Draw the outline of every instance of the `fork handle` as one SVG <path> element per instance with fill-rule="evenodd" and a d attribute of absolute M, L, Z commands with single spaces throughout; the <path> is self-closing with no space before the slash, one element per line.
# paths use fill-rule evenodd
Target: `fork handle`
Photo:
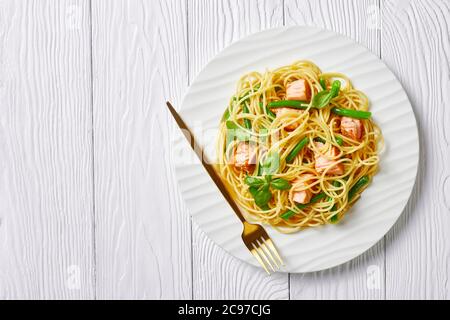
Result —
<path fill-rule="evenodd" d="M 167 102 L 167 105 L 170 111 L 182 132 L 190 144 L 190 145 L 194 152 L 201 162 L 203 166 L 217 187 L 233 210 L 237 216 L 243 223 L 246 221 L 244 217 L 241 212 L 239 207 L 232 197 L 219 175 L 216 171 L 214 167 L 208 160 L 203 150 L 197 143 L 195 137 L 192 132 L 178 113 L 173 107 L 170 102 Z"/>

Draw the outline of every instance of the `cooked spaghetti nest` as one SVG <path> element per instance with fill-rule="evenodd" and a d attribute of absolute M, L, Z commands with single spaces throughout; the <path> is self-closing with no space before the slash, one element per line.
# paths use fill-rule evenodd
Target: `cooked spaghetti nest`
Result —
<path fill-rule="evenodd" d="M 335 224 L 341 221 L 350 207 L 359 197 L 377 171 L 379 162 L 378 152 L 382 141 L 381 131 L 372 120 L 367 95 L 354 88 L 349 78 L 339 73 L 324 73 L 311 61 L 298 61 L 290 65 L 262 73 L 250 72 L 239 79 L 236 92 L 231 98 L 220 124 L 217 146 L 218 171 L 249 221 L 272 225 L 280 231 L 287 233 L 331 223 Z"/>

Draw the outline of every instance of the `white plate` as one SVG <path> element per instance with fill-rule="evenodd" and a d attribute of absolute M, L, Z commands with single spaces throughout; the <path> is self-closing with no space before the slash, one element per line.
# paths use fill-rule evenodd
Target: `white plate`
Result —
<path fill-rule="evenodd" d="M 364 47 L 345 37 L 329 31 L 311 27 L 290 27 L 272 29 L 257 33 L 236 42 L 224 50 L 207 65 L 194 81 L 185 97 L 180 113 L 195 134 L 200 144 L 206 147 L 206 152 L 210 159 L 215 159 L 215 144 L 218 125 L 239 78 L 247 72 L 271 69 L 290 64 L 297 60 L 308 59 L 317 64 L 323 72 L 340 72 L 349 76 L 355 87 L 368 95 L 374 120 L 380 126 L 386 141 L 385 149 L 381 157 L 380 170 L 370 186 L 340 224 L 308 229 L 294 234 L 284 235 L 267 226 L 266 229 L 279 249 L 286 263 L 285 272 L 310 272 L 333 267 L 348 261 L 363 253 L 381 239 L 393 225 L 403 211 L 413 187 L 418 167 L 419 149 L 417 126 L 411 105 L 401 85 L 384 63 Z M 176 150 L 173 155 L 179 183 L 183 194 L 195 222 L 214 242 L 234 256 L 249 263 L 259 266 L 241 241 L 241 224 L 197 160 L 180 134 L 175 141 Z"/>

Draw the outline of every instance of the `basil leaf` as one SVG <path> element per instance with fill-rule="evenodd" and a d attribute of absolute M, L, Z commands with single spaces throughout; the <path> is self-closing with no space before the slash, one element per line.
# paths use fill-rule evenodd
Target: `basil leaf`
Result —
<path fill-rule="evenodd" d="M 226 121 L 226 126 L 228 130 L 227 135 L 227 140 L 231 138 L 231 142 L 235 138 L 240 141 L 249 141 L 250 139 L 250 133 L 247 132 L 239 127 L 235 122 L 231 121 Z"/>
<path fill-rule="evenodd" d="M 267 155 L 263 163 L 262 162 L 261 173 L 263 175 L 271 175 L 277 173 L 279 169 L 280 165 L 280 157 L 278 153 L 269 153 L 271 154 L 267 154 Z"/>
<path fill-rule="evenodd" d="M 262 127 L 259 131 L 261 143 L 266 143 L 268 138 L 268 133 L 270 131 L 266 128 Z"/>
<path fill-rule="evenodd" d="M 230 116 L 230 108 L 232 107 L 227 107 L 224 113 L 223 113 L 221 121 L 222 121 L 222 122 L 227 120 Z"/>
<path fill-rule="evenodd" d="M 291 188 L 291 185 L 287 180 L 280 178 L 276 179 L 275 179 L 271 182 L 271 186 L 275 189 L 280 190 L 286 190 Z"/>
<path fill-rule="evenodd" d="M 313 100 L 312 102 L 312 106 L 319 109 L 327 106 L 333 98 L 337 97 L 339 93 L 341 85 L 341 83 L 339 80 L 335 80 L 332 85 L 332 87 L 330 91 L 326 90 L 320 92 L 316 95 L 315 95 Z"/>
<path fill-rule="evenodd" d="M 236 101 L 237 100 L 235 96 L 233 96 L 229 104 L 229 105 L 224 112 L 222 116 L 221 122 L 222 121 L 223 122 L 229 119 L 230 115 L 230 111 L 232 111 L 234 107 L 234 101 Z"/>
<path fill-rule="evenodd" d="M 332 85 L 331 91 L 330 92 L 332 96 L 332 98 L 337 97 L 339 93 L 341 85 L 341 82 L 339 80 L 335 80 Z"/>
<path fill-rule="evenodd" d="M 227 129 L 233 130 L 238 129 L 239 129 L 239 127 L 235 122 L 231 121 L 226 121 L 226 125 Z"/>
<path fill-rule="evenodd" d="M 320 109 L 328 105 L 332 98 L 333 98 L 329 90 L 324 90 L 315 95 L 312 102 L 312 106 L 315 108 Z"/>
<path fill-rule="evenodd" d="M 262 179 L 250 176 L 246 176 L 246 179 L 245 177 L 244 181 L 247 185 L 252 186 L 258 187 L 266 183 L 264 180 L 265 179 Z"/>
<path fill-rule="evenodd" d="M 261 208 L 265 208 L 272 197 L 272 195 L 269 189 L 269 184 L 265 184 L 259 187 L 255 187 L 253 186 L 249 188 L 249 191 L 253 197 L 257 206 Z"/>

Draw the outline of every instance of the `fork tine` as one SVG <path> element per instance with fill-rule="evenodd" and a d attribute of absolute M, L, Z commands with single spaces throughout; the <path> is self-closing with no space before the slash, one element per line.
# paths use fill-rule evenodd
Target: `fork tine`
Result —
<path fill-rule="evenodd" d="M 261 244 L 260 245 L 266 253 L 275 266 L 277 270 L 280 268 L 280 264 L 278 262 L 274 257 L 274 256 L 268 248 L 265 243 L 264 237 L 263 239 L 262 237 L 260 241 L 257 241 Z"/>
<path fill-rule="evenodd" d="M 284 266 L 284 262 L 283 261 L 278 253 L 278 252 L 271 239 L 269 238 L 265 239 L 264 239 L 266 243 L 273 253 L 274 253 L 278 260 L 281 264 L 281 266 Z"/>
<path fill-rule="evenodd" d="M 261 248 L 261 247 L 258 242 L 256 243 L 259 245 L 255 245 L 255 243 L 252 243 L 252 246 L 257 250 L 259 254 L 265 261 L 270 267 L 271 268 L 273 272 L 275 272 L 275 268 L 274 268 L 264 252 Z"/>
<path fill-rule="evenodd" d="M 270 274 L 270 273 L 266 266 L 261 259 L 257 251 L 255 250 L 257 249 L 252 249 L 250 250 L 252 254 L 257 260 L 264 269 L 269 276 Z"/>

